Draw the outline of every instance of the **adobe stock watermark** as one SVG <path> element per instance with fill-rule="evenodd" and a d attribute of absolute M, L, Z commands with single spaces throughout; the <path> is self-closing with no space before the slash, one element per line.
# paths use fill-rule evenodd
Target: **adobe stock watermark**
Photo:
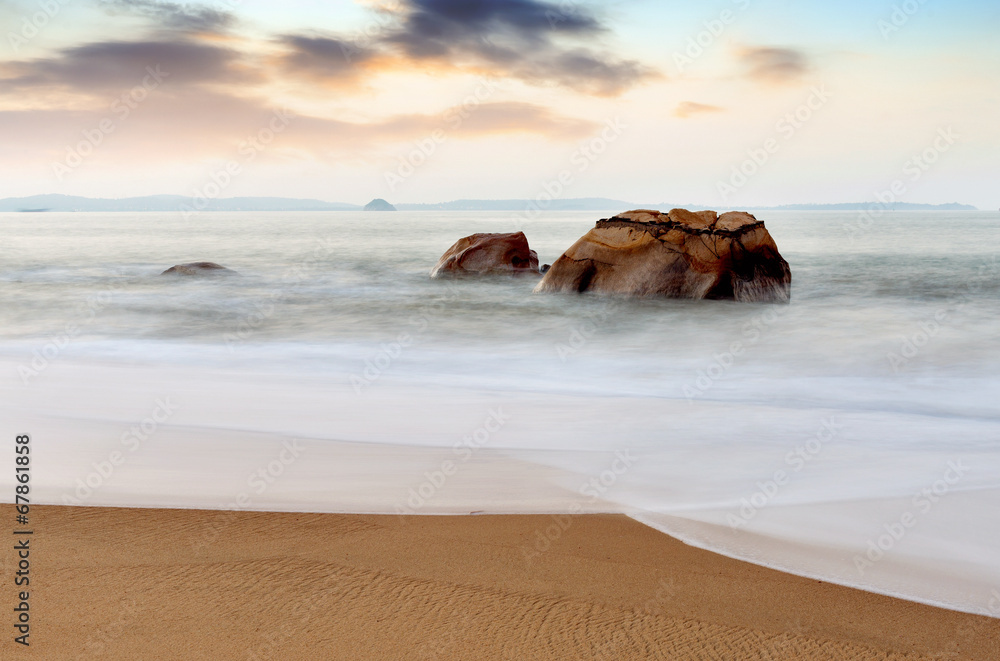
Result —
<path fill-rule="evenodd" d="M 57 333 L 51 336 L 45 344 L 33 350 L 31 359 L 17 366 L 18 374 L 22 382 L 26 386 L 43 373 L 48 367 L 59 359 L 62 354 L 97 316 L 112 304 L 116 294 L 134 282 L 126 280 L 112 285 L 95 294 L 88 295 L 76 308 L 72 319 Z"/>
<path fill-rule="evenodd" d="M 890 15 L 886 18 L 881 18 L 877 21 L 876 25 L 881 35 L 885 41 L 889 40 L 891 35 L 899 31 L 908 24 L 912 17 L 916 15 L 929 0 L 904 0 L 903 2 L 893 5 Z"/>
<path fill-rule="evenodd" d="M 368 22 L 361 28 L 355 31 L 348 39 L 338 40 L 341 53 L 346 63 L 352 63 L 356 57 L 363 55 L 366 50 L 372 46 L 375 42 L 395 21 L 395 17 L 403 8 L 403 3 L 398 0 L 391 0 L 379 4 Z"/>
<path fill-rule="evenodd" d="M 792 482 L 792 478 L 817 459 L 821 455 L 827 444 L 834 440 L 843 426 L 837 423 L 834 416 L 821 421 L 821 426 L 814 436 L 787 453 L 784 458 L 784 467 L 775 471 L 769 479 L 757 483 L 757 490 L 751 495 L 740 500 L 738 512 L 727 514 L 727 522 L 732 530 L 738 530 L 744 527 L 777 497 L 781 490 Z"/>
<path fill-rule="evenodd" d="M 356 394 L 360 395 L 384 376 L 409 348 L 417 344 L 425 333 L 430 329 L 433 321 L 448 309 L 448 304 L 459 299 L 458 283 L 453 280 L 444 280 L 443 284 L 446 292 L 445 296 L 438 300 L 422 306 L 408 318 L 407 325 L 412 327 L 412 331 L 402 330 L 393 341 L 382 343 L 374 355 L 364 360 L 364 367 L 361 372 L 350 375 L 349 381 Z"/>
<path fill-rule="evenodd" d="M 123 597 L 114 610 L 116 614 L 115 619 L 97 627 L 96 631 L 88 635 L 82 651 L 73 657 L 74 661 L 83 661 L 100 657 L 110 650 L 111 645 L 122 637 L 129 626 L 133 624 L 139 613 L 143 610 L 133 598 Z"/>
<path fill-rule="evenodd" d="M 223 337 L 229 352 L 233 353 L 256 333 L 270 319 L 278 312 L 280 306 L 290 294 L 291 289 L 309 279 L 319 267 L 322 262 L 333 254 L 335 249 L 333 243 L 324 239 L 317 239 L 316 244 L 308 257 L 286 271 L 282 277 L 284 287 L 254 301 L 253 306 L 254 310 L 243 316 Z"/>
<path fill-rule="evenodd" d="M 464 122 L 475 113 L 477 109 L 491 98 L 500 85 L 496 79 L 482 78 L 475 90 L 463 99 L 460 105 L 448 109 L 441 116 L 442 127 L 435 129 L 425 137 L 416 141 L 408 152 L 398 156 L 398 164 L 394 170 L 386 170 L 383 174 L 384 179 L 390 190 L 394 192 L 428 162 L 441 146 L 447 142 L 449 132 L 460 129 Z"/>
<path fill-rule="evenodd" d="M 18 31 L 9 31 L 7 35 L 9 44 L 15 54 L 19 54 L 21 47 L 26 45 L 40 34 L 61 11 L 63 7 L 69 4 L 70 0 L 38 0 L 36 4 L 39 9 L 29 15 L 25 15 L 20 18 Z"/>
<path fill-rule="evenodd" d="M 414 661 L 453 661 L 462 656 L 455 648 L 461 641 L 460 634 L 473 630 L 479 625 L 479 614 L 468 609 L 463 609 L 460 619 L 449 618 L 446 634 L 438 634 L 430 637 L 415 648 L 413 657 L 408 657 Z"/>
<path fill-rule="evenodd" d="M 761 145 L 747 150 L 747 157 L 742 163 L 732 166 L 729 178 L 725 180 L 719 180 L 716 184 L 717 191 L 720 195 L 723 202 L 728 202 L 730 197 L 738 192 L 780 151 L 783 144 L 789 141 L 809 122 L 813 119 L 816 113 L 828 103 L 833 94 L 827 90 L 824 84 L 810 88 L 810 94 L 805 101 L 776 122 L 774 129 L 776 136 L 767 138 Z"/>
<path fill-rule="evenodd" d="M 110 111 L 115 117 L 107 116 L 100 120 L 96 127 L 82 131 L 83 139 L 75 145 L 67 146 L 65 157 L 60 161 L 53 162 L 52 167 L 57 180 L 62 182 L 65 177 L 83 164 L 119 127 L 149 96 L 156 89 L 170 76 L 169 72 L 162 71 L 159 64 L 154 67 L 146 67 L 147 74 L 140 83 L 123 94 L 111 104 Z"/>
<path fill-rule="evenodd" d="M 714 355 L 712 363 L 706 368 L 698 371 L 697 376 L 694 381 L 683 386 L 682 393 L 690 404 L 713 388 L 717 381 L 721 380 L 735 365 L 738 359 L 759 342 L 766 332 L 773 327 L 787 310 L 787 306 L 770 306 L 762 312 L 756 315 L 743 325 L 741 329 L 743 340 L 738 340 L 731 343 L 727 350 Z"/>
<path fill-rule="evenodd" d="M 566 364 L 569 359 L 584 348 L 593 336 L 597 334 L 609 321 L 614 313 L 624 305 L 620 299 L 606 298 L 601 308 L 596 311 L 590 311 L 585 314 L 585 319 L 573 327 L 565 341 L 556 343 L 555 350 L 561 361 Z"/>
<path fill-rule="evenodd" d="M 286 470 L 300 459 L 305 450 L 298 439 L 284 440 L 272 460 L 248 474 L 246 481 L 247 489 L 237 494 L 231 502 L 220 507 L 213 521 L 208 522 L 201 537 L 191 541 L 192 549 L 197 553 L 201 552 L 215 541 L 224 530 L 230 526 L 239 513 L 252 509 L 254 495 L 260 496 L 266 493 L 284 474 Z"/>
<path fill-rule="evenodd" d="M 287 658 L 287 644 L 290 639 L 300 636 L 302 632 L 309 630 L 309 624 L 316 616 L 328 621 L 330 604 L 336 604 L 342 600 L 344 572 L 336 571 L 322 571 L 303 593 L 297 595 L 286 614 L 287 619 L 282 627 L 267 627 L 255 632 L 266 641 L 262 644 L 251 644 L 246 650 L 245 661 L 262 661 Z"/>
<path fill-rule="evenodd" d="M 133 425 L 120 436 L 119 441 L 124 450 L 117 449 L 110 451 L 105 459 L 91 464 L 93 470 L 84 477 L 75 479 L 75 488 L 71 495 L 64 493 L 62 497 L 62 504 L 77 506 L 82 505 L 108 482 L 121 466 L 125 465 L 130 457 L 141 448 L 156 434 L 160 427 L 174 416 L 180 405 L 169 396 L 156 399 L 154 408 L 149 415 Z"/>
<path fill-rule="evenodd" d="M 555 177 L 541 183 L 542 191 L 532 198 L 527 208 L 512 218 L 515 230 L 520 232 L 525 222 L 535 220 L 551 206 L 554 201 L 561 199 L 568 189 L 574 185 L 578 176 L 583 174 L 607 152 L 610 146 L 618 140 L 630 126 L 619 116 L 606 120 L 600 132 L 589 140 L 580 144 L 570 155 L 569 162 L 572 167 L 561 170 Z"/>
<path fill-rule="evenodd" d="M 328 622 L 330 605 L 341 603 L 343 598 L 345 572 L 342 568 L 320 572 L 315 581 L 310 581 L 308 588 L 296 595 L 295 599 L 289 604 L 282 627 L 264 627 L 254 633 L 265 640 L 262 644 L 255 641 L 252 634 L 247 636 L 249 645 L 246 649 L 245 661 L 263 661 L 288 658 L 287 646 L 289 640 L 301 636 L 303 631 L 308 631 L 310 623 L 317 617 Z"/>
<path fill-rule="evenodd" d="M 676 598 L 678 590 L 675 578 L 672 576 L 661 577 L 657 583 L 657 589 L 653 597 L 645 601 L 639 609 L 639 613 L 649 616 L 654 616 L 658 614 L 660 605 Z"/>
<path fill-rule="evenodd" d="M 582 0 L 559 0 L 558 4 L 553 8 L 546 9 L 545 16 L 549 24 L 550 28 L 558 28 L 560 24 L 579 17 L 581 13 L 580 9 Z"/>
<path fill-rule="evenodd" d="M 948 317 L 948 310 L 937 310 L 932 319 L 923 321 L 918 324 L 918 330 L 911 335 L 902 337 L 902 339 L 898 353 L 893 351 L 887 353 L 886 358 L 894 373 L 898 374 L 908 365 L 910 361 L 917 357 L 923 348 L 942 331 L 942 325 Z"/>
<path fill-rule="evenodd" d="M 913 496 L 911 502 L 912 508 L 903 512 L 896 520 L 883 524 L 884 533 L 868 540 L 865 553 L 854 555 L 854 564 L 860 576 L 864 576 L 865 571 L 873 567 L 907 535 L 909 531 L 917 526 L 922 518 L 927 516 L 941 500 L 953 490 L 972 469 L 964 464 L 961 459 L 949 461 L 942 477 Z"/>
<path fill-rule="evenodd" d="M 397 515 L 405 517 L 416 513 L 429 503 L 447 484 L 450 478 L 457 474 L 475 455 L 478 451 L 487 445 L 503 428 L 511 416 L 498 406 L 490 411 L 482 424 L 471 433 L 466 435 L 452 446 L 453 459 L 442 460 L 437 470 L 424 472 L 424 481 L 410 489 L 405 503 L 396 503 L 394 510 Z"/>
<path fill-rule="evenodd" d="M 737 21 L 739 13 L 747 10 L 751 4 L 751 0 L 732 0 L 738 9 L 724 9 L 714 18 L 708 20 L 703 23 L 704 29 L 688 38 L 683 51 L 674 51 L 673 60 L 678 73 L 683 73 L 717 43 L 729 27 Z"/>
<path fill-rule="evenodd" d="M 955 133 L 951 126 L 938 129 L 934 139 L 922 150 L 910 158 L 903 164 L 902 177 L 895 179 L 884 189 L 874 192 L 875 202 L 871 203 L 864 209 L 860 211 L 857 220 L 843 224 L 851 243 L 855 242 L 857 237 L 871 229 L 877 219 L 883 216 L 885 212 L 891 210 L 893 204 L 897 202 L 910 191 L 911 186 L 921 180 L 941 158 L 946 153 L 957 143 L 961 136 Z"/>
<path fill-rule="evenodd" d="M 608 468 L 581 484 L 578 490 L 579 494 L 587 497 L 587 503 L 595 504 L 607 495 L 630 470 L 638 460 L 629 448 L 614 452 L 614 458 Z M 547 552 L 572 526 L 573 516 L 582 513 L 583 505 L 579 502 L 574 502 L 569 505 L 565 514 L 550 514 L 552 523 L 545 528 L 535 529 L 532 546 L 521 546 L 521 550 L 526 562 L 531 563 L 534 559 Z"/>
<path fill-rule="evenodd" d="M 995 257 L 991 262 L 980 266 L 978 270 L 981 278 L 969 280 L 960 294 L 950 301 L 949 306 L 937 310 L 932 317 L 919 322 L 917 329 L 912 333 L 901 337 L 898 351 L 891 351 L 886 354 L 886 358 L 894 373 L 900 373 L 939 335 L 949 321 L 954 319 L 954 315 L 966 308 L 972 301 L 974 295 L 980 292 L 983 287 L 983 281 L 997 281 L 999 265 Z"/>
<path fill-rule="evenodd" d="M 209 180 L 196 188 L 193 192 L 190 204 L 182 203 L 179 208 L 184 220 L 188 220 L 209 207 L 212 201 L 219 198 L 223 193 L 243 171 L 244 166 L 252 161 L 261 153 L 267 150 L 277 137 L 286 130 L 296 114 L 287 108 L 273 110 L 269 121 L 254 134 L 246 136 L 238 146 L 238 153 L 241 159 L 230 159 L 223 167 L 213 170 L 209 175 Z"/>
<path fill-rule="evenodd" d="M 610 633 L 611 637 L 602 641 L 587 651 L 586 659 L 593 661 L 617 661 L 623 658 L 635 658 L 629 653 L 638 648 L 646 648 L 646 642 L 626 629 L 612 629 Z"/>
<path fill-rule="evenodd" d="M 964 618 L 958 626 L 950 647 L 946 652 L 951 654 L 951 658 L 965 658 L 960 656 L 961 652 L 976 640 L 991 640 L 995 637 L 997 622 L 983 618 Z M 990 591 L 983 599 L 985 606 L 981 614 L 989 618 L 1000 619 L 1000 590 L 986 584 L 983 589 Z"/>
<path fill-rule="evenodd" d="M 800 642 L 795 639 L 808 633 L 808 631 L 800 618 L 795 618 L 784 626 L 785 637 L 770 640 L 760 649 L 761 661 L 785 661 L 799 657 L 801 653 Z"/>

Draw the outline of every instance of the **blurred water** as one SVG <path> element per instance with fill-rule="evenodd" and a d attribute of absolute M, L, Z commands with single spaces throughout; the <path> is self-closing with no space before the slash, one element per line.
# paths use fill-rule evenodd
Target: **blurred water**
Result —
<path fill-rule="evenodd" d="M 544 264 L 550 262 L 608 213 L 553 213 L 522 221 L 510 213 L 206 213 L 187 221 L 177 214 L 0 214 L 0 431 L 47 429 L 52 439 L 38 487 L 51 502 L 61 502 L 157 397 L 172 395 L 184 404 L 150 449 L 116 474 L 88 503 L 223 507 L 245 481 L 233 455 L 267 457 L 268 444 L 291 435 L 322 443 L 309 467 L 255 501 L 255 508 L 394 512 L 452 444 L 472 431 L 491 408 L 504 407 L 511 419 L 465 469 L 472 478 L 442 490 L 420 512 L 566 511 L 566 502 L 583 503 L 584 511 L 619 511 L 721 552 L 828 580 L 986 614 L 992 589 L 1000 588 L 1000 400 L 1000 215 L 993 213 L 889 213 L 866 229 L 855 212 L 759 212 L 793 272 L 791 305 L 752 305 L 715 301 L 620 300 L 594 296 L 534 295 L 532 279 L 433 281 L 427 275 L 441 254 L 458 238 L 477 232 L 523 230 Z M 972 467 L 875 567 L 861 572 L 855 560 L 957 460 Z M 583 486 L 625 449 L 641 459 L 593 503 Z M 173 264 L 208 260 L 230 267 L 241 275 L 192 280 L 158 275 Z M 801 465 L 787 458 L 815 437 L 831 419 L 838 431 Z M 768 482 L 778 469 L 794 476 L 772 496 Z M 763 489 L 767 503 L 747 516 L 743 504 Z M 180 460 L 193 446 L 203 458 L 197 469 Z"/>
<path fill-rule="evenodd" d="M 753 340 L 753 347 L 738 364 L 787 376 L 811 374 L 887 375 L 894 372 L 886 354 L 897 352 L 927 324 L 936 334 L 902 370 L 908 376 L 925 373 L 996 374 L 1000 280 L 1000 224 L 995 213 L 895 213 L 865 232 L 848 231 L 857 214 L 784 212 L 761 215 L 793 269 L 793 303 L 786 310 L 713 302 L 641 300 L 610 303 L 599 297 L 534 296 L 530 280 L 440 282 L 427 279 L 429 269 L 456 238 L 478 231 L 513 231 L 516 219 L 511 213 L 386 213 L 204 214 L 188 221 L 175 214 L 7 214 L 0 217 L 0 231 L 6 245 L 0 258 L 0 323 L 7 352 L 14 358 L 43 338 L 58 338 L 74 325 L 73 342 L 64 355 L 123 350 L 124 340 L 141 356 L 168 352 L 173 360 L 184 360 L 190 349 L 198 360 L 234 361 L 233 341 L 257 360 L 300 360 L 313 369 L 325 368 L 316 358 L 333 346 L 341 356 L 355 348 L 359 358 L 405 331 L 418 336 L 420 351 L 463 354 L 466 361 L 518 358 L 546 361 L 576 328 L 593 320 L 586 347 L 572 355 L 574 366 L 587 359 L 611 360 L 627 382 L 654 369 L 680 374 L 739 340 Z M 599 214 L 564 213 L 521 223 L 543 262 L 550 262 L 590 227 Z M 214 260 L 240 272 L 242 277 L 202 280 L 158 277 L 159 272 L 175 263 Z M 437 373 L 430 356 L 425 368 Z"/>

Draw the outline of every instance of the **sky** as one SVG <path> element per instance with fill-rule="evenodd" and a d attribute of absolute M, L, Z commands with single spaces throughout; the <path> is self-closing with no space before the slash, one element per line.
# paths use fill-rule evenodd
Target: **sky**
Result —
<path fill-rule="evenodd" d="M 474 199 L 607 197 L 641 203 L 696 204 L 724 210 L 763 205 L 876 201 L 971 204 L 987 210 L 1000 208 L 1000 39 L 1000 4 L 993 0 L 847 0 L 839 3 L 780 0 L 720 0 L 716 2 L 533 0 L 221 0 L 182 3 L 151 0 L 0 0 L 0 198 L 52 193 L 114 198 L 158 194 L 216 197 L 283 196 L 362 204 L 376 197 L 408 203 Z"/>

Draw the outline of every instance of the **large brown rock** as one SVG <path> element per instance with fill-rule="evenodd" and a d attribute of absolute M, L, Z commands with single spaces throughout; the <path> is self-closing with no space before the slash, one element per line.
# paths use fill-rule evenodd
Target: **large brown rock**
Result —
<path fill-rule="evenodd" d="M 536 252 L 530 249 L 528 242 L 523 232 L 501 234 L 481 233 L 462 238 L 446 251 L 432 271 L 431 277 L 439 277 L 459 275 L 539 275 L 539 264 Z"/>
<path fill-rule="evenodd" d="M 236 274 L 236 272 L 229 269 L 218 264 L 210 262 L 196 262 L 186 264 L 176 265 L 164 271 L 161 275 L 203 276 L 208 275 Z"/>
<path fill-rule="evenodd" d="M 763 223 L 747 212 L 730 212 L 719 216 L 713 211 L 692 212 L 676 208 L 667 214 L 649 210 L 630 211 L 597 223 L 596 227 L 580 239 L 555 262 L 536 288 L 536 292 L 579 292 L 590 291 L 631 296 L 657 296 L 698 299 L 724 299 L 748 302 L 788 302 L 790 294 L 791 271 Z"/>

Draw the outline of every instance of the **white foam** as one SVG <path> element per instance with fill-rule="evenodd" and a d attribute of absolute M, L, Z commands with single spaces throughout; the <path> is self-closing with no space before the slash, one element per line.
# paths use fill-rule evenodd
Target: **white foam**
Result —
<path fill-rule="evenodd" d="M 484 378 L 442 379 L 435 385 L 419 385 L 419 373 L 402 368 L 356 393 L 344 371 L 242 369 L 213 366 L 56 361 L 26 386 L 17 375 L 17 361 L 0 360 L 3 437 L 32 433 L 35 452 L 33 483 L 36 502 L 121 506 L 227 508 L 417 514 L 621 512 L 699 546 L 782 570 L 955 609 L 997 616 L 995 593 L 1000 581 L 1000 419 L 976 414 L 983 405 L 975 380 L 950 382 L 949 403 L 920 407 L 920 388 L 871 398 L 830 378 L 768 386 L 772 393 L 747 401 L 748 383 L 711 391 L 714 399 L 696 400 L 582 388 L 521 388 Z M 8 471 L 0 476 L 0 494 L 9 503 L 13 483 Z M 914 521 L 897 539 L 891 533 L 908 512 Z M 121 464 L 108 471 L 112 452 L 120 453 Z M 868 557 L 870 541 L 885 548 Z M 799 398 L 775 396 L 798 390 Z"/>

